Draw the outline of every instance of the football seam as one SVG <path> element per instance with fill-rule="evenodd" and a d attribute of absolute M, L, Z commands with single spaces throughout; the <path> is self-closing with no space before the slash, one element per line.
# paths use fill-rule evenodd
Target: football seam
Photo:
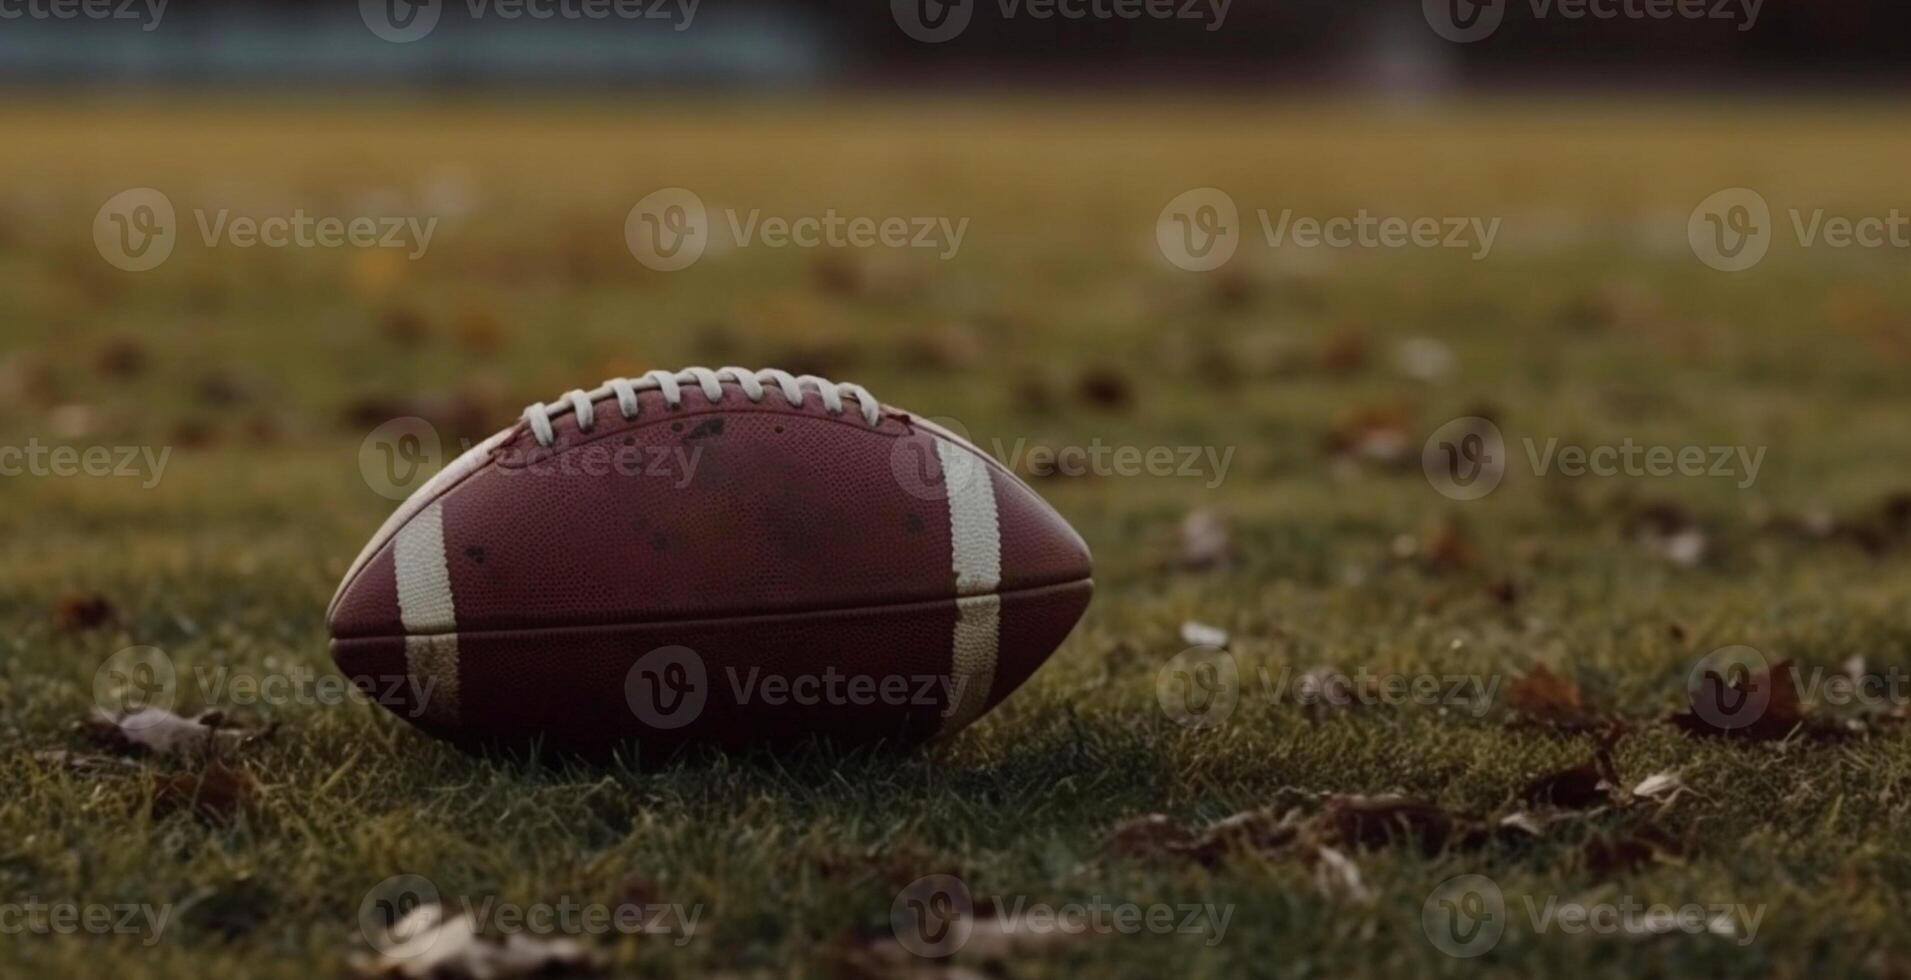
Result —
<path fill-rule="evenodd" d="M 745 624 L 755 621 L 788 619 L 909 609 L 913 607 L 952 606 L 965 596 L 952 595 L 931 599 L 915 599 L 855 606 L 838 606 L 743 614 L 722 614 L 691 618 L 673 618 L 582 624 L 475 629 L 461 629 L 427 632 L 383 633 L 332 637 L 332 643 L 384 641 L 433 636 L 507 636 L 517 634 L 534 634 L 615 630 L 654 626 L 691 626 Z M 1032 596 L 1051 591 L 1059 592 L 1086 585 L 1093 588 L 1093 576 L 1033 585 L 981 594 L 1007 599 Z"/>

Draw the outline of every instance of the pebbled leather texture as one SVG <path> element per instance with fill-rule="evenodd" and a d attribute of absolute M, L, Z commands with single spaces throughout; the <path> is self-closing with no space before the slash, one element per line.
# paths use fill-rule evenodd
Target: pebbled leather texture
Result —
<path fill-rule="evenodd" d="M 858 741 L 948 735 L 1019 685 L 1065 637 L 1089 601 L 1091 564 L 1082 539 L 1021 480 L 965 443 L 953 452 L 974 465 L 943 466 L 953 444 L 888 408 L 874 427 L 853 410 L 830 415 L 814 392 L 795 406 L 772 386 L 756 404 L 729 381 L 720 400 L 688 387 L 675 409 L 656 390 L 641 393 L 638 417 L 624 420 L 614 399 L 596 405 L 594 427 L 585 433 L 569 412 L 553 419 L 554 446 L 540 448 L 522 423 L 488 441 L 481 459 L 464 461 L 457 479 L 429 483 L 371 542 L 339 590 L 329 618 L 335 660 L 379 699 L 427 730 L 442 735 L 548 736 L 585 745 L 632 737 L 662 743 L 707 739 L 729 744 L 808 733 Z M 873 677 L 978 677 L 979 690 L 958 714 L 947 704 L 776 703 L 758 687 L 741 699 L 718 697 L 750 670 L 798 680 L 835 673 Z M 695 722 L 666 731 L 644 723 L 625 698 L 626 677 L 647 652 L 671 645 L 691 648 L 712 685 L 709 706 Z M 435 674 L 439 691 L 456 691 L 456 708 L 424 712 L 397 688 L 418 689 Z M 959 614 L 956 597 L 983 593 Z M 995 581 L 974 576 L 999 564 Z M 959 633 L 967 655 L 955 660 Z"/>

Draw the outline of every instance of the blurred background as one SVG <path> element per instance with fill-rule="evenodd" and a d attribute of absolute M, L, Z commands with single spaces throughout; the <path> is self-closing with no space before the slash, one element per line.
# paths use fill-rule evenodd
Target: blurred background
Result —
<path fill-rule="evenodd" d="M 0 0 L 0 746 L 20 759 L 68 743 L 102 662 L 130 645 L 161 647 L 181 670 L 329 671 L 323 608 L 359 546 L 408 492 L 457 451 L 567 390 L 660 368 L 736 365 L 818 373 L 960 428 L 1027 478 L 1083 533 L 1096 557 L 1097 602 L 1044 671 L 953 751 L 869 776 L 791 788 L 747 767 L 683 768 L 661 797 L 650 777 L 534 776 L 448 754 L 370 712 L 293 704 L 264 712 L 285 727 L 261 775 L 280 823 L 260 831 L 156 822 L 147 797 L 48 769 L 32 802 L 0 809 L 0 887 L 25 895 L 215 896 L 158 956 L 178 975 L 306 976 L 356 943 L 352 909 L 398 855 L 454 884 L 515 896 L 592 894 L 605 846 L 722 912 L 674 971 L 700 975 L 820 957 L 815 938 L 883 927 L 892 895 L 857 870 L 812 889 L 810 841 L 867 858 L 916 843 L 1015 891 L 1063 896 L 1233 889 L 1247 925 L 1191 969 L 1187 945 L 1100 944 L 1098 966 L 1224 977 L 1280 963 L 1352 976 L 1473 970 L 1419 942 L 1420 905 L 1451 868 L 1409 853 L 1368 863 L 1379 912 L 1312 900 L 1307 874 L 1097 876 L 1092 857 L 1116 820 L 1160 809 L 1207 819 L 1270 804 L 1286 792 L 1406 792 L 1486 810 L 1578 750 L 1571 741 L 1437 711 L 1316 714 L 1273 703 L 1205 742 L 1160 711 L 1156 666 L 1217 628 L 1251 665 L 1495 676 L 1547 663 L 1640 719 L 1664 714 L 1704 651 L 1740 643 L 1836 672 L 1904 661 L 1902 559 L 1911 549 L 1904 383 L 1911 361 L 1907 4 L 1882 0 L 1051 0 L 807 2 L 528 0 L 193 3 Z M 1502 951 L 1526 973 L 1607 969 L 1611 976 L 1838 972 L 1902 938 L 1901 739 L 1819 756 L 1738 753 L 1655 725 L 1623 748 L 1631 777 L 1681 767 L 1699 788 L 1664 823 L 1694 845 L 1684 861 L 1645 872 L 1653 898 L 1748 896 L 1786 913 L 1756 947 L 1545 936 Z M 1486 423 L 1503 434 L 1503 476 L 1484 496 L 1453 491 L 1424 455 Z M 1563 473 L 1549 446 L 1702 449 L 1703 473 Z M 1495 873 L 1535 894 L 1579 896 L 1586 871 L 1576 841 L 1494 857 Z M 97 968 L 99 947 L 48 945 L 69 973 Z M 1168 468 L 1122 468 L 1113 450 L 1169 457 Z M 771 829 L 739 849 L 737 813 Z"/>

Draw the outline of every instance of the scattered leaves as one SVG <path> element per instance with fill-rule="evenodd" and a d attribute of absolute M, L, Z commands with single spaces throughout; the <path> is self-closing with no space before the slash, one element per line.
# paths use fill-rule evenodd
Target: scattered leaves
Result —
<path fill-rule="evenodd" d="M 367 980 L 513 980 L 517 978 L 596 972 L 605 966 L 601 955 L 574 938 L 547 939 L 514 932 L 501 938 L 480 935 L 469 913 L 448 914 L 440 904 L 421 904 L 393 925 L 377 954 L 357 954 L 349 960 L 353 976 Z"/>
<path fill-rule="evenodd" d="M 60 596 L 56 601 L 53 612 L 53 624 L 56 630 L 63 632 L 75 632 L 98 629 L 112 624 L 118 617 L 117 610 L 111 601 L 101 593 L 87 592 L 72 592 Z"/>

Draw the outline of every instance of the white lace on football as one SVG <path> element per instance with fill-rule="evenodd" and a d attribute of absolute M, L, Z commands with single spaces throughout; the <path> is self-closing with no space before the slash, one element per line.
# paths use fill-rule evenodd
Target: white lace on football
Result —
<path fill-rule="evenodd" d="M 577 416 L 579 431 L 590 432 L 595 423 L 594 403 L 614 395 L 623 419 L 636 419 L 640 413 L 639 391 L 661 391 L 667 406 L 679 407 L 684 385 L 698 385 L 709 402 L 720 402 L 725 395 L 724 380 L 734 382 L 751 403 L 762 401 L 766 382 L 775 384 L 792 406 L 803 406 L 809 388 L 819 395 L 827 412 L 843 414 L 845 397 L 855 399 L 863 417 L 872 427 L 880 423 L 880 406 L 867 390 L 855 384 L 837 383 L 812 375 L 794 376 L 785 371 L 770 369 L 755 371 L 730 366 L 716 370 L 694 366 L 677 372 L 654 370 L 640 377 L 613 379 L 591 391 L 573 390 L 554 402 L 529 405 L 523 415 L 539 445 L 548 447 L 553 444 L 552 418 L 568 412 Z"/>

